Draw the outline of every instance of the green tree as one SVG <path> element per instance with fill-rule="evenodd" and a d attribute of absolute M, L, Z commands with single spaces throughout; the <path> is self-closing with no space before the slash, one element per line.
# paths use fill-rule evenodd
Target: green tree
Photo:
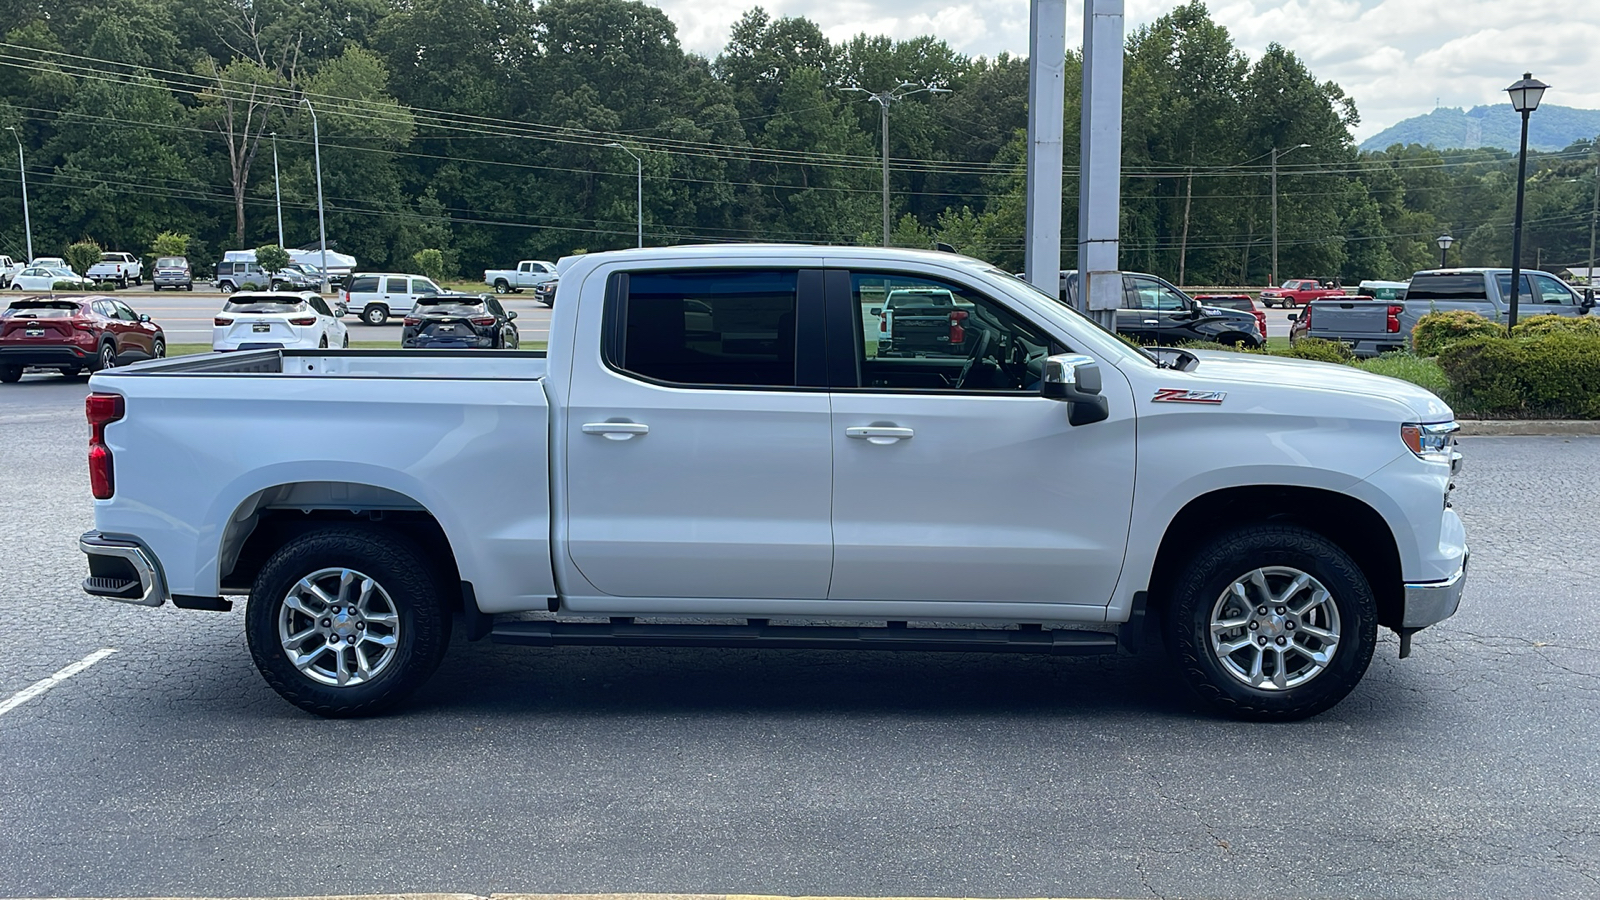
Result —
<path fill-rule="evenodd" d="M 426 248 L 416 252 L 412 256 L 412 260 L 418 270 L 437 283 L 445 278 L 445 261 L 443 253 L 438 248 Z"/>
<path fill-rule="evenodd" d="M 150 255 L 157 257 L 181 257 L 187 254 L 189 245 L 193 238 L 189 234 L 170 231 L 163 231 L 152 240 L 150 246 Z"/>
<path fill-rule="evenodd" d="M 269 275 L 274 274 L 288 266 L 291 262 L 291 258 L 286 250 L 278 245 L 272 244 L 259 247 L 255 249 L 256 263 Z"/>
<path fill-rule="evenodd" d="M 66 250 L 64 258 L 73 271 L 80 276 L 84 276 L 90 268 L 100 262 L 103 250 L 99 244 L 90 240 L 84 240 L 71 244 Z"/>

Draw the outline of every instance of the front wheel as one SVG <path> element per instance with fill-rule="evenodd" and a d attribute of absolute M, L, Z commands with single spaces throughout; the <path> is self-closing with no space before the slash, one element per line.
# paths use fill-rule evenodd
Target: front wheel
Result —
<path fill-rule="evenodd" d="M 389 312 L 387 308 L 378 304 L 368 305 L 363 311 L 362 316 L 363 321 L 372 326 L 380 326 L 386 323 L 389 316 Z"/>
<path fill-rule="evenodd" d="M 333 526 L 305 533 L 283 546 L 265 564 L 255 580 L 246 611 L 246 635 L 252 658 L 267 683 L 290 703 L 320 716 L 343 717 L 376 714 L 397 704 L 421 685 L 436 669 L 448 645 L 451 616 L 440 582 L 419 560 L 426 558 L 421 549 L 391 531 L 351 526 Z"/>
<path fill-rule="evenodd" d="M 1234 717 L 1253 720 L 1293 720 L 1313 716 L 1334 706 L 1354 688 L 1368 668 L 1376 642 L 1376 600 L 1363 572 L 1342 549 L 1318 533 L 1291 525 L 1254 525 L 1228 532 L 1196 552 L 1177 579 L 1164 625 L 1169 649 L 1193 689 L 1212 707 Z"/>
<path fill-rule="evenodd" d="M 157 359 L 161 359 L 166 357 L 167 350 L 164 338 L 158 337 L 153 340 L 153 358 Z"/>
<path fill-rule="evenodd" d="M 1232 347 L 1238 344 L 1243 344 L 1246 349 L 1253 350 L 1259 348 L 1259 342 L 1247 334 L 1241 333 L 1226 333 L 1216 338 L 1216 341 L 1226 346 Z"/>

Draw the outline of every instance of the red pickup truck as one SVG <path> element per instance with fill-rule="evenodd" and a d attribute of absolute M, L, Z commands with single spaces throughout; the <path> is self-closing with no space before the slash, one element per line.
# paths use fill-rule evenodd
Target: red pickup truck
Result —
<path fill-rule="evenodd" d="M 1314 279 L 1299 279 L 1284 282 L 1280 288 L 1263 290 L 1259 296 L 1261 303 L 1268 307 L 1293 308 L 1303 306 L 1313 300 L 1344 296 L 1344 289 L 1336 287 L 1326 287 L 1320 282 Z"/>

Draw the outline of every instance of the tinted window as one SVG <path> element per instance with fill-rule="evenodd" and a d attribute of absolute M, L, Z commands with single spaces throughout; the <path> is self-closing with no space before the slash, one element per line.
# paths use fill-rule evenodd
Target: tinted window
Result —
<path fill-rule="evenodd" d="M 1450 300 L 1487 300 L 1486 283 L 1483 274 L 1441 274 L 1437 275 L 1419 274 L 1414 276 L 1406 293 L 1407 300 L 1435 301 Z M 1504 278 L 1504 289 L 1508 294 L 1510 281 L 1508 274 Z"/>
<path fill-rule="evenodd" d="M 482 299 L 491 313 L 502 318 L 505 314 L 503 307 L 493 297 L 485 295 Z"/>
<path fill-rule="evenodd" d="M 426 279 L 414 279 L 411 279 L 411 293 L 417 295 L 432 295 L 440 293 L 441 289 L 430 280 Z"/>
<path fill-rule="evenodd" d="M 484 302 L 478 298 L 454 297 L 430 297 L 419 300 L 416 307 L 419 314 L 426 315 L 468 316 L 484 314 Z"/>
<path fill-rule="evenodd" d="M 315 311 L 324 316 L 332 316 L 331 312 L 324 301 L 319 297 L 314 297 L 308 301 Z"/>
<path fill-rule="evenodd" d="M 1249 298 L 1241 297 L 1196 297 L 1197 302 L 1210 306 L 1245 311 L 1254 311 L 1253 303 Z"/>
<path fill-rule="evenodd" d="M 736 270 L 686 273 L 640 273 L 632 275 L 622 310 L 622 356 L 612 362 L 625 370 L 651 379 L 682 384 L 745 386 L 795 386 L 795 323 L 798 277 L 795 271 Z"/>
<path fill-rule="evenodd" d="M 117 314 L 117 318 L 127 321 L 138 321 L 138 314 L 133 311 L 130 307 L 117 300 L 114 304 Z"/>
<path fill-rule="evenodd" d="M 1171 288 L 1148 278 L 1125 277 L 1127 308 L 1149 311 L 1180 311 L 1188 308 L 1183 296 Z"/>
<path fill-rule="evenodd" d="M 379 279 L 375 276 L 359 276 L 351 279 L 348 285 L 347 290 L 351 293 L 374 293 L 378 292 L 378 285 Z"/>
<path fill-rule="evenodd" d="M 304 303 L 298 300 L 285 300 L 254 297 L 240 299 L 231 299 L 225 304 L 224 311 L 238 313 L 261 313 L 266 314 L 289 313 L 300 311 L 304 309 Z"/>
<path fill-rule="evenodd" d="M 74 316 L 80 311 L 77 302 L 57 300 L 24 300 L 12 302 L 3 315 L 7 317 L 28 318 L 60 318 Z"/>

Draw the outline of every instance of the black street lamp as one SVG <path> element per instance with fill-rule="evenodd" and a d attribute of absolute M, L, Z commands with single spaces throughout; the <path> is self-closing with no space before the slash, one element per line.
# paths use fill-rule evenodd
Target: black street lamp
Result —
<path fill-rule="evenodd" d="M 1436 243 L 1441 251 L 1441 268 L 1446 267 L 1446 253 L 1455 240 L 1450 234 L 1446 233 L 1436 239 Z"/>
<path fill-rule="evenodd" d="M 1514 328 L 1517 322 L 1519 285 L 1521 272 L 1520 258 L 1526 167 L 1528 125 L 1530 113 L 1536 109 L 1548 85 L 1532 78 L 1531 73 L 1525 73 L 1522 79 L 1505 89 L 1509 94 L 1513 108 L 1520 113 L 1522 118 L 1516 202 L 1514 219 L 1508 328 Z"/>

